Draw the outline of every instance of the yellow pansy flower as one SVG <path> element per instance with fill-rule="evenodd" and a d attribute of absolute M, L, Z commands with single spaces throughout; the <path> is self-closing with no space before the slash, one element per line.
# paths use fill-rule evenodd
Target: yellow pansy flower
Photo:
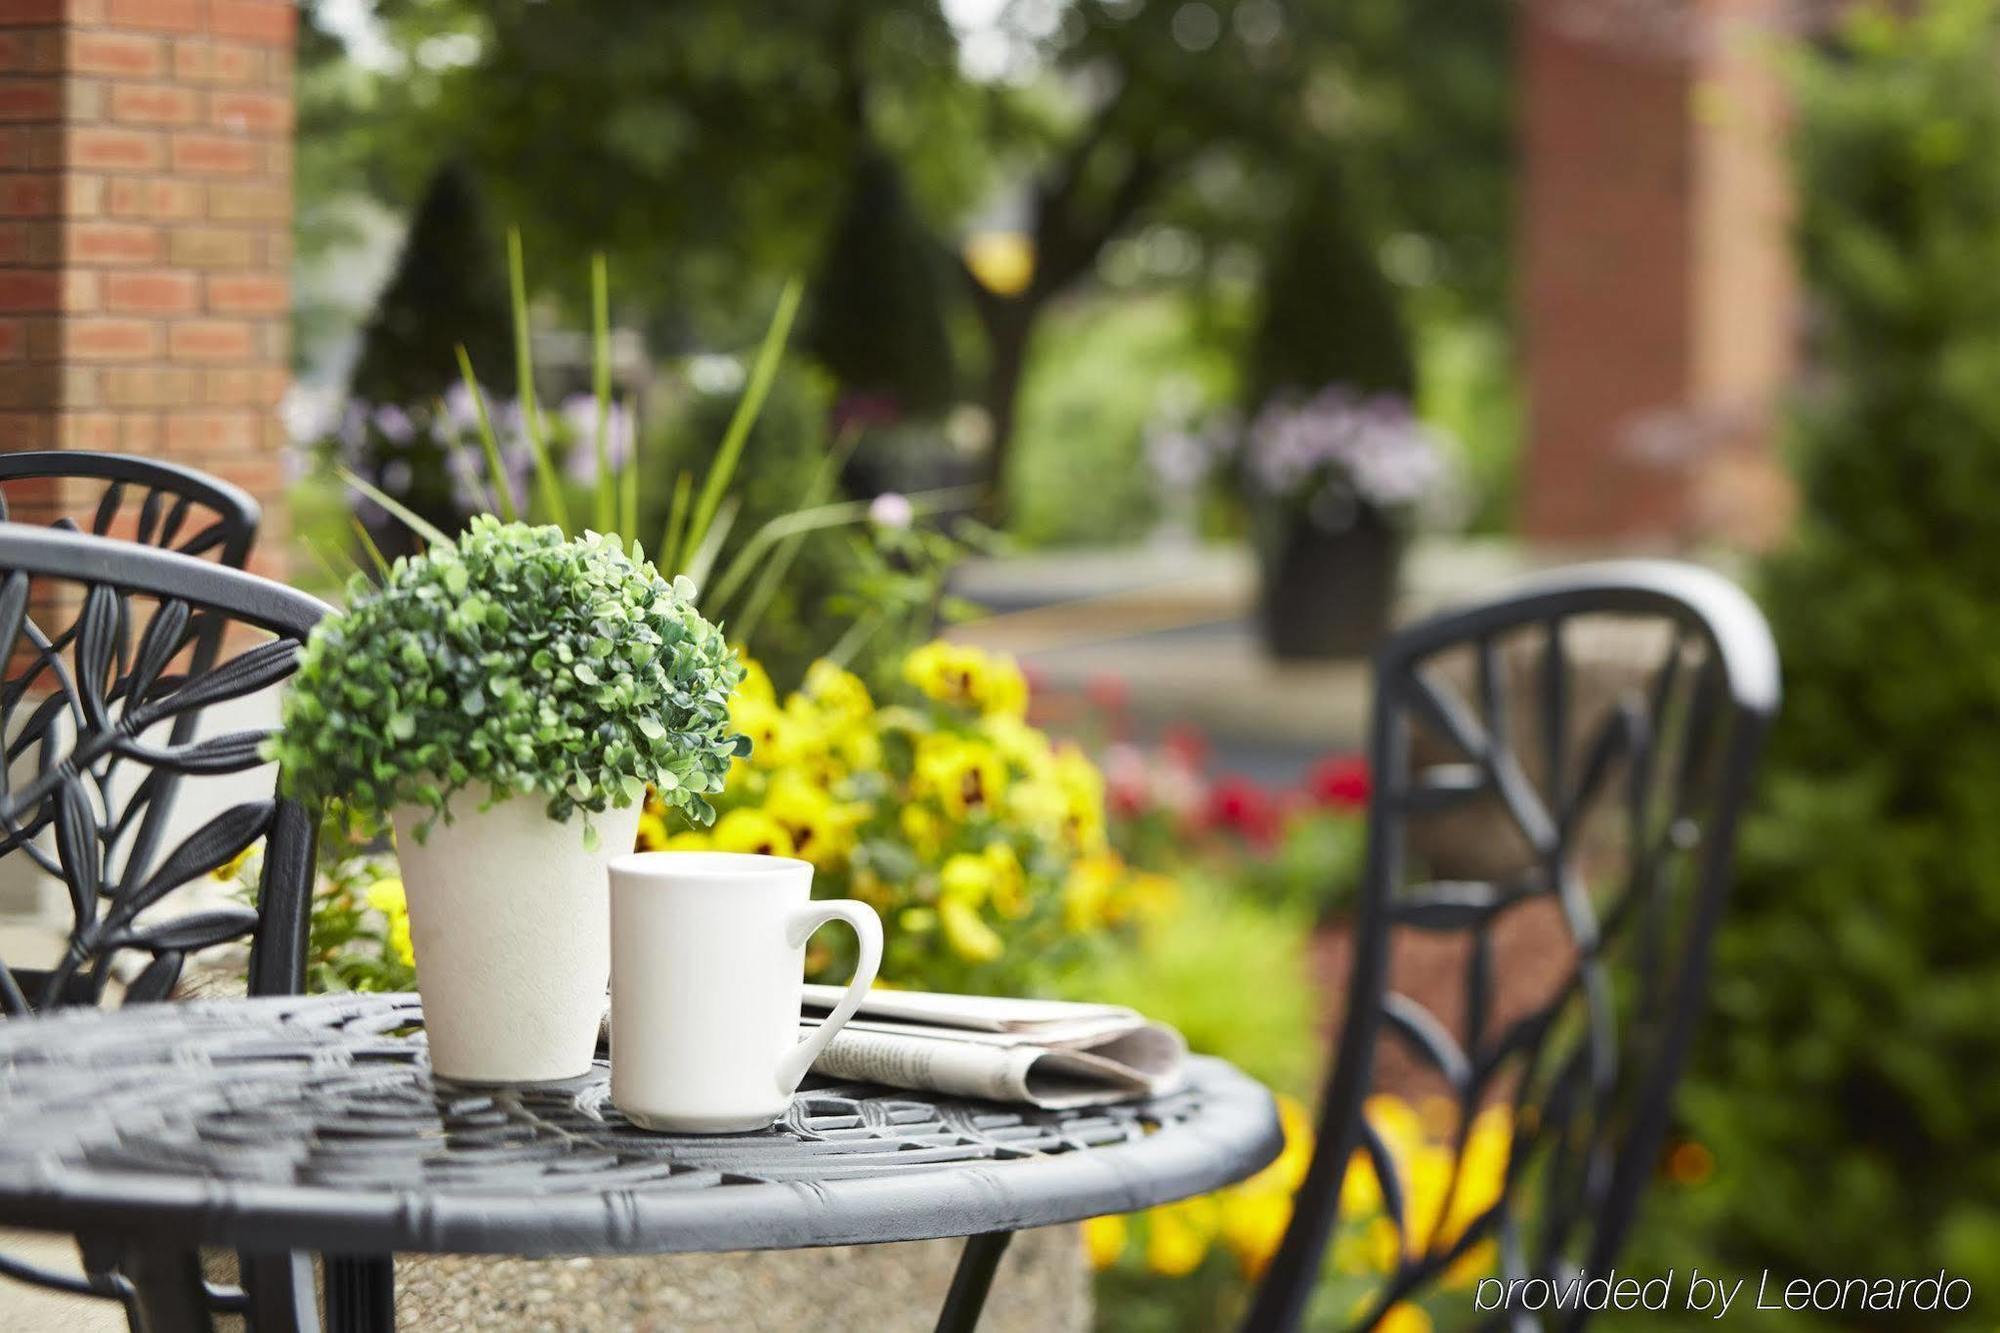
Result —
<path fill-rule="evenodd" d="M 843 863 L 854 844 L 854 829 L 866 813 L 866 808 L 837 801 L 827 790 L 794 771 L 774 775 L 762 809 L 785 828 L 791 839 L 793 853 L 810 861 L 821 870 L 831 869 Z"/>
<path fill-rule="evenodd" d="M 1076 847 L 1086 851 L 1100 851 L 1106 842 L 1104 781 L 1100 771 L 1077 746 L 1065 744 L 1057 749 L 1055 763 L 1056 782 L 1064 797 L 1065 829 Z"/>
<path fill-rule="evenodd" d="M 1106 923 L 1114 892 L 1123 873 L 1123 863 L 1111 855 L 1081 857 L 1072 863 L 1063 885 L 1064 920 L 1067 930 L 1080 933 L 1097 929 Z"/>
<path fill-rule="evenodd" d="M 1495 1272 L 1498 1262 L 1498 1249 L 1496 1240 L 1486 1239 L 1475 1244 L 1446 1268 L 1440 1280 L 1446 1289 L 1459 1290 L 1475 1285 L 1478 1280 Z"/>
<path fill-rule="evenodd" d="M 914 650 L 904 661 L 904 677 L 932 700 L 968 707 L 989 715 L 1016 717 L 1025 714 L 1028 694 L 1025 678 L 1012 658 L 990 654 L 975 646 L 938 640 Z"/>
<path fill-rule="evenodd" d="M 1383 1141 L 1393 1159 L 1405 1163 L 1426 1141 L 1420 1116 L 1405 1100 L 1388 1094 L 1374 1094 L 1364 1101 L 1363 1112 L 1369 1124 Z"/>
<path fill-rule="evenodd" d="M 1152 1209 L 1146 1214 L 1147 1224 L 1146 1262 L 1150 1270 L 1163 1276 L 1181 1277 L 1199 1266 L 1219 1228 L 1221 1208 L 1210 1195 L 1197 1197 Z"/>
<path fill-rule="evenodd" d="M 786 716 L 775 702 L 739 692 L 731 697 L 729 706 L 730 724 L 737 731 L 751 738 L 752 748 L 748 762 L 757 768 L 766 770 L 782 766 L 786 761 Z"/>
<path fill-rule="evenodd" d="M 947 859 L 939 873 L 939 887 L 941 900 L 962 902 L 976 908 L 986 902 L 993 893 L 997 879 L 994 865 L 982 854 L 958 853 Z"/>
<path fill-rule="evenodd" d="M 983 741 L 939 733 L 920 737 L 914 763 L 913 785 L 918 795 L 934 797 L 953 818 L 962 819 L 974 814 L 991 814 L 1006 793 L 1007 775 L 996 749 Z"/>
<path fill-rule="evenodd" d="M 763 811 L 745 808 L 731 811 L 721 817 L 712 830 L 711 839 L 713 847 L 720 851 L 792 857 L 794 849 L 790 834 L 782 824 Z"/>
<path fill-rule="evenodd" d="M 643 851 L 664 850 L 668 843 L 669 835 L 664 817 L 649 810 L 641 815 L 638 827 L 636 842 L 637 849 Z"/>
<path fill-rule="evenodd" d="M 986 716 L 979 724 L 979 732 L 994 745 L 1008 764 L 1024 777 L 1055 780 L 1055 748 L 1045 733 L 1030 725 L 1023 718 L 1012 716 Z"/>
<path fill-rule="evenodd" d="M 1384 1199 L 1372 1161 L 1364 1151 L 1356 1150 L 1350 1157 L 1341 1185 L 1340 1214 L 1346 1217 L 1360 1217 L 1375 1213 L 1383 1207 Z"/>
<path fill-rule="evenodd" d="M 1432 1333 L 1433 1323 L 1429 1315 L 1422 1307 L 1407 1301 L 1403 1301 L 1391 1306 L 1377 1323 L 1372 1333 Z"/>
<path fill-rule="evenodd" d="M 1236 1258 L 1245 1277 L 1254 1281 L 1263 1273 L 1281 1242 L 1292 1213 L 1291 1195 L 1274 1192 L 1242 1192 L 1230 1190 L 1221 1197 L 1221 1236 Z"/>
<path fill-rule="evenodd" d="M 921 859 L 928 860 L 934 857 L 941 848 L 946 832 L 945 824 L 937 812 L 927 805 L 913 803 L 904 806 L 898 815 L 898 824 L 903 836 Z"/>
<path fill-rule="evenodd" d="M 370 907 L 388 917 L 393 918 L 407 913 L 407 902 L 405 886 L 401 878 L 385 877 L 369 885 L 365 891 L 365 899 Z"/>
<path fill-rule="evenodd" d="M 1505 1104 L 1496 1104 L 1480 1112 L 1473 1121 L 1458 1168 L 1459 1177 L 1444 1225 L 1444 1243 L 1454 1242 L 1499 1201 L 1505 1189 L 1507 1168 L 1512 1144 L 1512 1118 Z"/>
<path fill-rule="evenodd" d="M 1122 1255 L 1128 1242 L 1129 1224 L 1123 1215 L 1114 1214 L 1087 1219 L 1081 1225 L 1087 1256 L 1094 1271 L 1101 1271 L 1112 1266 Z"/>
<path fill-rule="evenodd" d="M 760 663 L 745 654 L 740 644 L 735 646 L 735 651 L 744 669 L 744 676 L 733 692 L 732 705 L 737 698 L 776 704 L 776 694 L 774 686 L 767 672 Z"/>
<path fill-rule="evenodd" d="M 1027 914 L 1032 905 L 1028 889 L 1027 875 L 1018 855 L 1009 843 L 995 842 L 987 845 L 981 854 L 993 877 L 989 893 L 992 904 L 1003 917 L 1017 919 Z"/>
<path fill-rule="evenodd" d="M 1440 1228 L 1453 1168 L 1453 1159 L 1448 1150 L 1427 1142 L 1401 1162 L 1405 1190 L 1404 1211 L 1407 1252 L 1414 1258 L 1430 1248 L 1434 1236 L 1439 1247 L 1448 1244 L 1448 1238 Z"/>
<path fill-rule="evenodd" d="M 808 668 L 803 685 L 803 693 L 817 705 L 821 711 L 839 726 L 863 726 L 873 717 L 874 703 L 865 684 L 856 676 L 827 659 L 819 659 Z"/>
<path fill-rule="evenodd" d="M 388 947 L 404 966 L 415 966 L 414 950 L 409 919 L 406 914 L 400 914 L 391 918 L 388 931 Z"/>
<path fill-rule="evenodd" d="M 254 840 L 210 873 L 217 881 L 228 882 L 237 878 L 243 868 L 260 846 L 261 840 Z"/>
<path fill-rule="evenodd" d="M 947 897 L 940 900 L 937 909 L 937 918 L 947 944 L 957 956 L 969 962 L 979 963 L 990 962 L 1000 957 L 1004 951 L 1004 941 L 981 916 L 978 908 L 962 898 Z"/>
<path fill-rule="evenodd" d="M 701 830 L 686 830 L 670 835 L 666 841 L 663 850 L 674 851 L 706 851 L 714 848 L 713 838 L 709 833 Z"/>

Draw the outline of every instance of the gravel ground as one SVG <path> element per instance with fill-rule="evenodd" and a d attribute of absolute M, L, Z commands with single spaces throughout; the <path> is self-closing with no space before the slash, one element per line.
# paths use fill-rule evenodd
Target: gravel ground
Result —
<path fill-rule="evenodd" d="M 601 1259 L 525 1260 L 470 1256 L 407 1256 L 397 1261 L 397 1320 L 404 1333 L 615 1333 L 792 1333 L 921 1333 L 932 1328 L 950 1280 L 961 1242 L 944 1241 L 800 1251 Z M 1009 1248 L 981 1324 L 982 1333 L 1078 1333 L 1090 1325 L 1090 1281 L 1075 1227 L 1024 1232 Z M 10 1333 L 111 1333 L 126 1326 L 117 1305 L 52 1295 L 0 1279 L 0 1329 Z M 75 1271 L 74 1248 L 64 1239 L 0 1231 L 0 1244 L 17 1256 Z M 212 1279 L 233 1281 L 234 1260 L 218 1253 L 208 1265 Z M 225 1319 L 218 1328 L 241 1328 L 241 1320 Z"/>
<path fill-rule="evenodd" d="M 817 1333 L 921 1333 L 932 1328 L 956 1263 L 960 1241 L 798 1251 L 586 1260 L 535 1261 L 459 1256 L 412 1257 L 397 1261 L 397 1321 L 403 1330 L 519 1330 L 523 1333 L 596 1333 L 600 1330 L 630 1330 L 634 1333 L 777 1333 L 810 1329 Z M 1061 1333 L 1089 1326 L 1089 1277 L 1074 1227 L 1023 1233 L 1009 1248 L 981 1325 L 982 1333 Z"/>

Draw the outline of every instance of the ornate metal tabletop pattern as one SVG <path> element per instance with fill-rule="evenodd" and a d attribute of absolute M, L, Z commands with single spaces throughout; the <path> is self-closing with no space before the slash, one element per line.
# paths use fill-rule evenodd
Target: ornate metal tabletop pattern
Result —
<path fill-rule="evenodd" d="M 1218 1187 L 1254 1172 L 1275 1154 L 1280 1139 L 1268 1095 L 1222 1062 L 1197 1060 L 1185 1091 L 1152 1102 L 1057 1114 L 816 1080 L 796 1097 L 786 1120 L 768 1132 L 720 1137 L 659 1135 L 631 1126 L 608 1100 L 607 1067 L 566 1084 L 499 1091 L 434 1081 L 427 1065 L 417 997 L 346 995 L 225 1001 L 46 1016 L 0 1024 L 0 1221 L 27 1226 L 167 1230 L 241 1248 L 573 1254 L 718 1250 L 913 1239 L 1040 1226 L 1144 1206 Z"/>

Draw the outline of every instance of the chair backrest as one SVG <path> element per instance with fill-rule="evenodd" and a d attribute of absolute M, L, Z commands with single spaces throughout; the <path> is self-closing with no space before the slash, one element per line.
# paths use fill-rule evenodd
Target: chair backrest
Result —
<path fill-rule="evenodd" d="M 1347 1170 L 1374 1174 L 1376 1196 L 1398 1242 L 1379 1290 L 1353 1317 L 1368 1328 L 1395 1302 L 1420 1297 L 1460 1259 L 1494 1256 L 1502 1280 L 1606 1272 L 1624 1239 L 1663 1144 L 1672 1093 L 1701 1003 L 1713 933 L 1726 895 L 1738 820 L 1780 691 L 1776 651 L 1760 612 L 1737 587 L 1708 570 L 1664 562 L 1613 562 L 1536 578 L 1492 602 L 1438 616 L 1396 635 L 1378 655 L 1370 753 L 1374 774 L 1368 854 L 1355 922 L 1347 1003 L 1320 1113 L 1316 1149 L 1284 1239 L 1256 1295 L 1248 1326 L 1260 1330 L 1296 1328 L 1336 1228 Z M 1363 1106 L 1383 1067 L 1450 1100 L 1444 1172 L 1415 1182 Z M 1525 1002 L 1496 960 L 1495 939 L 1540 913 L 1544 982 Z M 1458 855 L 1438 845 L 1435 823 L 1484 809 L 1486 854 Z M 1575 1311 L 1535 1313 L 1518 1307 L 1486 1317 L 1513 1329 L 1582 1322 Z M 1503 1168 L 1470 1127 L 1498 1106 Z M 1579 651 L 1615 642 L 1612 667 L 1578 665 Z"/>
<path fill-rule="evenodd" d="M 274 778 L 252 777 L 268 727 L 195 737 L 186 719 L 270 688 L 295 670 L 299 645 L 328 608 L 315 599 L 277 583 L 188 555 L 76 533 L 11 524 L 0 527 L 0 638 L 8 663 L 0 704 L 6 763 L 0 767 L 0 852 L 28 856 L 67 887 L 73 916 L 67 951 L 43 974 L 0 967 L 0 1004 L 14 1014 L 57 1004 L 98 1002 L 120 954 L 149 954 L 152 960 L 125 990 L 127 1000 L 161 998 L 171 989 L 188 952 L 249 936 L 252 993 L 295 993 L 302 985 L 316 827 L 312 812 L 275 794 Z M 162 918 L 162 897 L 226 864 L 260 838 L 266 839 L 257 907 L 228 905 Z M 168 847 L 160 812 L 188 783 L 214 784 L 238 800 Z M 251 634 L 221 634 L 232 625 L 270 637 L 217 662 L 204 661 L 203 642 L 228 645 Z M 247 783 L 258 799 L 239 799 Z"/>
<path fill-rule="evenodd" d="M 58 494 L 51 499 L 56 508 L 89 513 L 89 531 L 94 535 L 121 538 L 190 555 L 210 555 L 227 566 L 242 568 L 254 542 L 261 516 L 257 501 L 234 484 L 180 464 L 144 457 L 77 450 L 54 450 L 0 454 L 0 522 L 42 497 L 25 495 L 23 483 L 41 481 L 77 483 L 77 494 Z M 54 526 L 82 530 L 67 512 L 55 518 Z M 130 506 L 131 518 L 119 517 Z"/>

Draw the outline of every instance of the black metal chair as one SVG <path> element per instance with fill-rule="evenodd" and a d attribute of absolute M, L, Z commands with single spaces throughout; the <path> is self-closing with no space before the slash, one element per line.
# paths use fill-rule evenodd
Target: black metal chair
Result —
<path fill-rule="evenodd" d="M 257 534 L 262 512 L 254 498 L 234 484 L 180 464 L 144 457 L 77 450 L 54 450 L 0 454 L 0 521 L 10 521 L 9 491 L 20 492 L 19 483 L 36 480 L 85 483 L 79 490 L 103 483 L 93 503 L 87 495 L 61 496 L 59 506 L 89 512 L 92 535 L 119 537 L 193 556 L 210 556 L 234 569 L 244 566 Z M 82 531 L 75 517 L 59 516 L 52 526 Z M 117 518 L 128 505 L 137 506 L 127 531 Z"/>
<path fill-rule="evenodd" d="M 1543 576 L 1488 604 L 1437 616 L 1396 635 L 1378 655 L 1370 753 L 1376 781 L 1345 1017 L 1319 1116 L 1318 1143 L 1284 1239 L 1255 1296 L 1247 1328 L 1290 1331 L 1300 1323 L 1337 1224 L 1342 1180 L 1357 1152 L 1372 1164 L 1400 1244 L 1393 1269 L 1353 1323 L 1369 1328 L 1395 1303 L 1422 1294 L 1473 1247 L 1494 1241 L 1502 1278 L 1564 1278 L 1606 1271 L 1622 1245 L 1663 1146 L 1673 1092 L 1702 1002 L 1712 937 L 1725 900 L 1738 821 L 1779 695 L 1778 658 L 1763 617 L 1741 590 L 1708 570 L 1662 562 L 1616 562 Z M 1461 1187 L 1468 1127 L 1483 1106 L 1512 1108 L 1512 1146 L 1497 1197 L 1456 1228 L 1442 1224 L 1443 1208 L 1416 1222 L 1390 1147 L 1362 1114 L 1386 1036 L 1452 1100 L 1458 1121 L 1446 1204 Z M 1497 923 L 1524 909 L 1550 913 L 1571 954 L 1558 983 L 1521 1013 L 1499 1012 L 1493 934 Z M 1429 819 L 1484 802 L 1518 839 L 1516 864 L 1473 878 L 1440 879 L 1411 849 Z M 1391 941 L 1414 933 L 1459 940 L 1465 958 L 1454 1004 L 1428 1007 L 1390 989 Z M 1571 641 L 1605 621 L 1651 645 L 1646 665 L 1582 719 Z M 1520 1309 L 1483 1315 L 1492 1326 L 1539 1328 L 1545 1316 Z M 1573 1309 L 1547 1318 L 1573 1329 L 1586 1317 Z"/>
<path fill-rule="evenodd" d="M 61 1005 L 102 1003 L 112 983 L 114 959 L 134 954 L 148 960 L 122 990 L 124 1003 L 158 1000 L 169 994 L 189 953 L 234 940 L 250 939 L 249 990 L 254 994 L 297 994 L 303 985 L 317 827 L 314 812 L 276 794 L 232 804 L 168 847 L 166 814 L 186 783 L 226 779 L 259 767 L 264 729 L 196 737 L 192 725 L 203 711 L 273 686 L 295 670 L 299 645 L 328 608 L 294 589 L 186 554 L 76 533 L 9 523 L 0 527 L 0 636 L 9 664 L 0 693 L 0 734 L 9 738 L 0 772 L 0 852 L 29 856 L 67 887 L 72 911 L 67 946 L 53 967 L 36 971 L 0 964 L 0 1007 L 13 1016 Z M 158 905 L 173 891 L 230 862 L 261 837 L 266 842 L 258 904 L 207 908 L 161 919 Z M 84 1278 L 48 1273 L 0 1255 L 0 1273 L 79 1294 L 130 1298 L 116 1273 L 95 1270 Z M 242 626 L 272 637 L 216 663 L 231 626 Z M 292 1270 L 267 1266 L 262 1298 L 292 1300 Z M 217 1291 L 219 1308 L 246 1308 L 242 1293 Z"/>

